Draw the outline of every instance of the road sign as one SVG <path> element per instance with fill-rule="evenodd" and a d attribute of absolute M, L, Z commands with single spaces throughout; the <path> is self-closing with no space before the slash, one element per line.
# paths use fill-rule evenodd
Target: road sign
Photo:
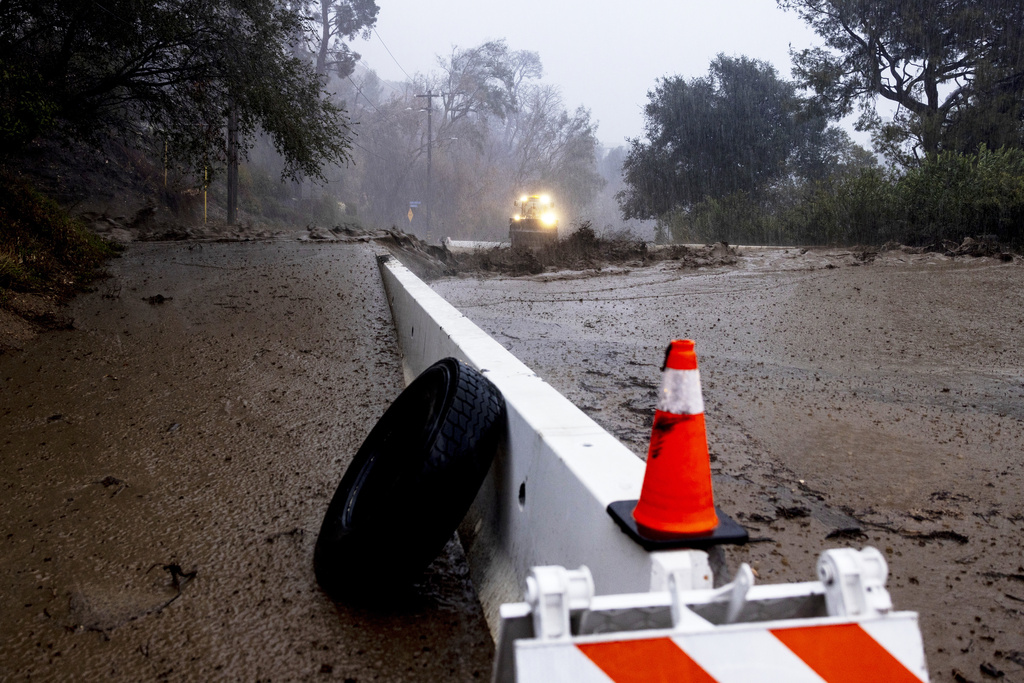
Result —
<path fill-rule="evenodd" d="M 410 208 L 417 208 L 420 206 L 421 202 L 419 201 L 411 201 L 409 202 Z"/>
<path fill-rule="evenodd" d="M 413 210 L 414 209 L 410 208 L 407 215 L 408 217 L 409 222 L 411 223 L 413 219 Z"/>

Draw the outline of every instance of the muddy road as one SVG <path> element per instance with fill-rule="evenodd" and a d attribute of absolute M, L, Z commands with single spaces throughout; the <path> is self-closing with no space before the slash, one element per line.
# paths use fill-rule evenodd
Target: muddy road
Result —
<path fill-rule="evenodd" d="M 371 246 L 284 241 L 225 244 L 133 244 L 94 293 L 76 299 L 69 311 L 76 329 L 43 334 L 20 351 L 0 354 L 0 680 L 331 680 L 348 681 L 487 680 L 493 648 L 457 544 L 451 544 L 410 597 L 383 612 L 335 605 L 316 586 L 312 569 L 313 545 L 324 510 L 343 470 L 370 428 L 403 386 L 396 340 Z"/>
<path fill-rule="evenodd" d="M 645 457 L 665 344 L 674 337 L 697 340 L 718 503 L 749 528 L 753 542 L 728 551 L 731 567 L 749 561 L 762 582 L 813 580 L 818 553 L 830 547 L 874 545 L 890 562 L 889 588 L 897 608 L 919 611 L 929 666 L 934 681 L 947 681 L 1024 680 L 1024 263 L 890 251 L 874 256 L 841 252 L 747 251 L 733 267 L 693 269 L 671 261 L 644 268 L 584 273 L 552 273 L 526 278 L 449 278 L 432 283 L 435 289 L 638 454 Z"/>
<path fill-rule="evenodd" d="M 111 266 L 113 276 L 69 308 L 76 329 L 49 333 L 0 358 L 0 596 L 0 680 L 473 680 L 488 678 L 493 649 L 457 544 L 453 544 L 401 606 L 379 612 L 333 604 L 316 586 L 310 562 L 322 513 L 352 453 L 403 384 L 397 346 L 371 246 L 286 240 L 238 244 L 135 244 Z M 645 455 L 664 345 L 674 337 L 693 337 L 700 357 L 718 502 L 750 529 L 752 544 L 728 550 L 729 563 L 750 562 L 762 582 L 810 580 L 821 549 L 874 544 L 890 561 L 889 587 L 898 608 L 919 610 L 933 681 L 1024 680 L 1024 263 L 885 252 L 874 258 L 849 252 L 746 251 L 733 266 L 695 269 L 670 260 L 653 266 L 514 278 L 461 276 L 434 281 L 432 286 L 636 452 Z"/>

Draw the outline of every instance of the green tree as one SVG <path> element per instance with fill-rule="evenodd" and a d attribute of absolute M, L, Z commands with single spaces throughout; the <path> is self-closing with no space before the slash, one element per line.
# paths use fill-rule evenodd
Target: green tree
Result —
<path fill-rule="evenodd" d="M 645 108 L 645 139 L 633 139 L 622 169 L 626 187 L 617 197 L 625 218 L 657 218 L 677 209 L 685 210 L 706 199 L 720 199 L 740 193 L 755 201 L 777 182 L 792 174 L 812 177 L 850 145 L 847 136 L 829 127 L 823 113 L 806 106 L 791 83 L 780 79 L 771 64 L 743 57 L 733 58 L 721 54 L 712 62 L 707 76 L 686 80 L 677 76 L 660 80 Z"/>
<path fill-rule="evenodd" d="M 139 0 L 52 0 L 43 4 L 28 0 L 0 1 L 0 100 L 5 106 L 0 142 L 5 150 L 17 149 L 41 133 L 97 141 L 112 135 L 127 137 L 156 135 L 167 139 L 172 157 L 183 165 L 199 168 L 217 162 L 224 154 L 222 130 L 226 111 L 232 106 L 237 110 L 240 134 L 247 137 L 262 129 L 286 160 L 285 174 L 319 176 L 324 165 L 348 160 L 350 132 L 344 112 L 329 99 L 312 65 L 294 56 L 288 47 L 303 39 L 308 15 L 304 7 L 271 0 L 171 0 L 155 3 Z"/>
<path fill-rule="evenodd" d="M 379 9 L 375 0 L 313 0 L 308 4 L 307 13 L 309 43 L 307 47 L 314 57 L 316 73 L 323 75 L 334 73 L 342 78 L 349 77 L 361 55 L 351 51 L 348 42 L 360 35 L 367 37 L 374 26 Z"/>
<path fill-rule="evenodd" d="M 777 0 L 782 8 L 795 10 L 825 40 L 825 46 L 792 52 L 798 83 L 815 91 L 818 101 L 832 116 L 844 115 L 860 104 L 863 114 L 858 127 L 871 131 L 877 148 L 904 163 L 946 149 L 973 150 L 981 142 L 1000 144 L 1021 142 L 1021 117 L 1024 88 L 1024 5 L 1017 0 Z M 878 95 L 900 106 L 893 120 L 884 122 L 874 111 L 873 104 Z"/>

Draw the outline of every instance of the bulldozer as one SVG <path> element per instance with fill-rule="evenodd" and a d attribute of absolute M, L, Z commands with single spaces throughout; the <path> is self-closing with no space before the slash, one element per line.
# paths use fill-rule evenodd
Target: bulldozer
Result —
<path fill-rule="evenodd" d="M 524 195 L 514 201 L 514 212 L 509 221 L 509 235 L 512 248 L 539 248 L 556 241 L 558 233 L 558 219 L 554 209 L 554 203 L 549 195 L 533 194 L 535 195 Z"/>

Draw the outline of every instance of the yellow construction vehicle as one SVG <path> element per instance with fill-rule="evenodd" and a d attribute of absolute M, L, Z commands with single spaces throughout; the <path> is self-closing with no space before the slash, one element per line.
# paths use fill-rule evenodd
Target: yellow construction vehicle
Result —
<path fill-rule="evenodd" d="M 510 217 L 509 228 L 509 235 L 512 247 L 538 248 L 557 241 L 558 218 L 554 210 L 554 203 L 549 195 L 534 194 L 522 196 L 514 202 L 514 214 Z"/>

